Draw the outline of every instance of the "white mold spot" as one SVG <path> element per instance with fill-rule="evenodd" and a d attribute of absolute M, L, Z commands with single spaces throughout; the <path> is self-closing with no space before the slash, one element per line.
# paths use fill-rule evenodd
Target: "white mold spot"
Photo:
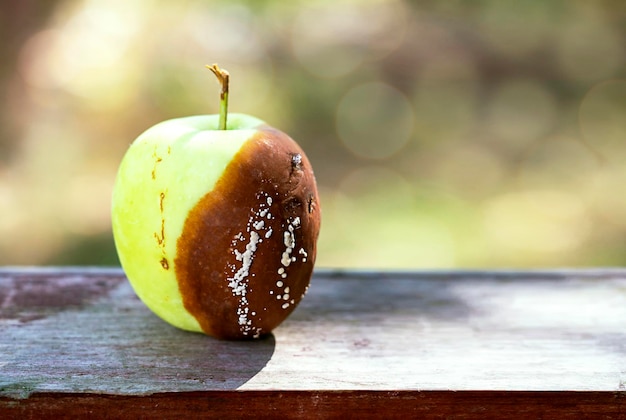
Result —
<path fill-rule="evenodd" d="M 291 257 L 290 259 L 289 254 L 286 250 L 282 255 L 281 262 L 284 266 L 289 266 L 291 262 Z"/>
<path fill-rule="evenodd" d="M 302 257 L 302 261 L 304 264 L 307 260 L 308 254 L 304 248 L 300 248 L 299 253 Z"/>
<path fill-rule="evenodd" d="M 289 230 L 284 232 L 284 245 L 288 248 L 294 248 L 295 244 L 295 239 L 293 233 L 293 228 L 290 224 L 289 229 Z"/>
<path fill-rule="evenodd" d="M 295 232 L 296 228 L 300 226 L 300 217 L 295 217 L 292 221 L 288 222 L 287 229 L 283 233 L 283 242 L 285 249 L 282 254 L 281 261 L 282 265 L 286 267 L 296 260 L 292 255 L 293 251 L 296 246 L 296 241 Z"/>
<path fill-rule="evenodd" d="M 246 225 L 245 230 L 235 235 L 231 243 L 234 258 L 238 263 L 228 265 L 233 276 L 227 278 L 229 288 L 234 296 L 239 297 L 239 304 L 237 308 L 237 316 L 240 329 L 244 336 L 249 335 L 256 337 L 260 335 L 261 329 L 253 326 L 253 320 L 248 317 L 250 311 L 246 295 L 250 292 L 248 288 L 249 278 L 256 276 L 252 271 L 254 258 L 257 250 L 263 242 L 263 238 L 269 238 L 272 233 L 271 227 L 266 226 L 266 219 L 270 221 L 272 217 L 267 206 L 271 206 L 272 200 L 269 194 L 263 192 L 256 196 L 259 200 L 258 207 L 250 209 L 251 214 Z M 283 300 L 280 294 L 277 298 Z M 270 296 L 275 292 L 270 291 Z M 252 316 L 257 315 L 253 311 Z"/>
<path fill-rule="evenodd" d="M 250 234 L 250 238 L 245 250 L 243 253 L 237 250 L 234 250 L 236 260 L 242 262 L 241 266 L 234 275 L 233 277 L 228 279 L 229 281 L 228 285 L 234 295 L 238 295 L 245 296 L 246 293 L 247 277 L 250 273 L 250 269 L 259 240 L 259 236 L 257 232 L 253 231 Z"/>

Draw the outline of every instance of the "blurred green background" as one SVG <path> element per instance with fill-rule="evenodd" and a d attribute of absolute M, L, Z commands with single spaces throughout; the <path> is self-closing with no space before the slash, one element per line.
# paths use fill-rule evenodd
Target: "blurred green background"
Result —
<path fill-rule="evenodd" d="M 321 194 L 323 217 L 317 266 L 377 268 L 531 267 L 618 265 L 626 264 L 626 3 L 622 0 L 590 1 L 479 0 L 469 1 L 336 0 L 312 1 L 4 0 L 0 7 L 0 265 L 80 264 L 118 265 L 110 228 L 110 195 L 117 167 L 129 143 L 146 128 L 164 119 L 218 111 L 218 84 L 204 65 L 216 62 L 231 72 L 230 111 L 254 114 L 291 135 L 303 146 L 314 166 Z"/>

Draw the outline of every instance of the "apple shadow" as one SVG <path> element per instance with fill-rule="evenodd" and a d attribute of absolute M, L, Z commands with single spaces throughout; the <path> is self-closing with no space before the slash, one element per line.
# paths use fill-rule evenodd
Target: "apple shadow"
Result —
<path fill-rule="evenodd" d="M 104 361 L 117 360 L 119 363 L 112 367 L 119 385 L 132 393 L 177 392 L 212 390 L 234 390 L 247 382 L 261 371 L 267 364 L 273 355 L 276 343 L 274 336 L 270 334 L 259 339 L 242 341 L 229 341 L 216 339 L 200 333 L 183 331 L 168 324 L 150 312 L 135 296 L 130 299 L 123 299 L 130 305 L 117 307 L 116 320 L 112 320 L 111 324 L 116 326 L 117 331 L 110 330 L 101 341 L 110 347 L 109 354 Z M 129 285 L 122 285 L 121 289 L 126 292 Z"/>
<path fill-rule="evenodd" d="M 127 346 L 128 342 L 122 347 L 112 346 L 117 359 L 124 362 L 116 368 L 116 376 L 136 389 L 132 392 L 144 393 L 141 387 L 150 392 L 175 392 L 213 390 L 232 390 L 237 389 L 259 373 L 267 365 L 274 352 L 276 343 L 273 333 L 256 340 L 232 341 L 219 340 L 203 334 L 183 331 L 169 325 L 150 313 L 145 316 L 143 327 L 139 331 L 132 325 L 127 333 L 134 334 L 135 345 Z M 110 335 L 106 342 L 111 343 L 114 338 Z"/>
<path fill-rule="evenodd" d="M 183 331 L 168 324 L 152 313 L 135 295 L 127 281 L 122 280 L 117 272 L 92 281 L 94 290 L 81 290 L 78 283 L 85 289 L 85 283 L 78 276 L 75 285 L 71 277 L 54 283 L 58 292 L 46 295 L 41 279 L 24 277 L 4 282 L 7 289 L 12 288 L 13 303 L 4 298 L 4 309 L 15 309 L 6 320 L 0 316 L 0 333 L 10 344 L 11 351 L 3 356 L 3 370 L 7 375 L 0 375 L 0 394 L 24 397 L 36 392 L 80 392 L 131 395 L 145 395 L 168 392 L 219 391 L 237 389 L 259 373 L 273 356 L 276 343 L 273 334 L 252 341 L 223 341 L 198 333 Z M 35 292 L 43 293 L 42 297 L 34 298 Z M 69 296 L 59 296 L 59 290 Z"/>

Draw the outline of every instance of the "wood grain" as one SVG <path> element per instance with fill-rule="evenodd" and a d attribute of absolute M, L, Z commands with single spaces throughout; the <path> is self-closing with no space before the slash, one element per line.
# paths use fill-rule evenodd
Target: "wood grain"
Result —
<path fill-rule="evenodd" d="M 85 394 L 36 394 L 25 400 L 10 405 L 0 398 L 0 412 L 5 418 L 26 419 L 58 418 L 63 419 L 88 418 L 133 419 L 151 418 L 168 419 L 194 418 L 315 419 L 400 419 L 414 418 L 425 419 L 533 419 L 552 420 L 609 419 L 626 419 L 626 397 L 622 394 L 595 392 L 544 392 L 462 391 L 458 392 L 434 391 L 278 391 L 222 391 L 154 394 L 142 397 L 119 395 Z"/>
<path fill-rule="evenodd" d="M 626 270 L 479 271 L 393 272 L 316 271 L 308 296 L 289 319 L 264 340 L 252 342 L 226 342 L 172 328 L 150 313 L 134 294 L 119 269 L 51 268 L 47 269 L 0 268 L 0 418 L 40 418 L 44 416 L 87 413 L 115 418 L 140 413 L 173 418 L 198 410 L 217 416 L 222 412 L 244 417 L 248 406 L 257 417 L 324 418 L 349 415 L 393 418 L 408 414 L 440 418 L 626 418 Z"/>

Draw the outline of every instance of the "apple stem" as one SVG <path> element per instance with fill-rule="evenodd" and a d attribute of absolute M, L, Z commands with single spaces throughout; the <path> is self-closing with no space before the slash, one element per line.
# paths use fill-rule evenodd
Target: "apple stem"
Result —
<path fill-rule="evenodd" d="M 219 68 L 217 64 L 213 64 L 212 66 L 206 65 L 206 67 L 212 71 L 218 79 L 221 85 L 220 101 L 219 125 L 218 129 L 223 130 L 227 130 L 227 110 L 228 106 L 229 86 L 229 73 L 224 69 Z"/>

